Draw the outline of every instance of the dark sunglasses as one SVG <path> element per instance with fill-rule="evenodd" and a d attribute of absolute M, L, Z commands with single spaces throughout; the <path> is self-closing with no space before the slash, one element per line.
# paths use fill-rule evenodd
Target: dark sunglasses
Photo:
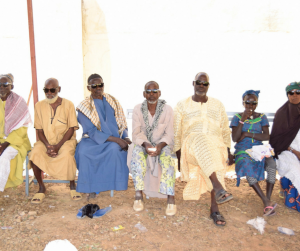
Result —
<path fill-rule="evenodd" d="M 104 83 L 100 83 L 102 84 L 97 84 L 87 85 L 94 89 L 98 88 L 97 87 L 97 86 L 101 88 L 104 86 Z"/>
<path fill-rule="evenodd" d="M 7 87 L 12 84 L 8 82 L 4 82 L 6 83 L 0 83 L 0 87 Z"/>
<path fill-rule="evenodd" d="M 243 102 L 247 105 L 253 104 L 251 105 L 256 105 L 259 103 L 256 101 L 247 101 L 249 100 Z"/>
<path fill-rule="evenodd" d="M 209 82 L 207 82 L 196 80 L 198 81 L 193 81 L 197 84 L 195 85 L 201 85 L 201 84 L 206 87 L 209 85 Z"/>
<path fill-rule="evenodd" d="M 300 95 L 300 90 L 296 90 L 294 91 L 290 91 L 286 93 L 289 95 L 294 95 L 296 93 L 298 95 Z"/>
<path fill-rule="evenodd" d="M 46 94 L 47 93 L 50 91 L 51 93 L 55 93 L 55 92 L 58 87 L 54 88 L 50 88 L 52 89 L 44 88 L 43 89 Z"/>
<path fill-rule="evenodd" d="M 159 92 L 161 90 L 157 89 L 148 89 L 144 91 L 148 94 L 150 94 L 151 92 L 155 94 Z"/>

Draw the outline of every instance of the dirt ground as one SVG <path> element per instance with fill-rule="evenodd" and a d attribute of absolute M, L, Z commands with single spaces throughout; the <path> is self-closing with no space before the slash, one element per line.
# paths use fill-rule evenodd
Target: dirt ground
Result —
<path fill-rule="evenodd" d="M 111 205 L 113 210 L 103 217 L 96 219 L 85 218 L 80 220 L 76 218 L 77 210 L 88 203 L 85 196 L 79 201 L 71 201 L 69 190 L 66 184 L 46 184 L 47 191 L 45 201 L 40 205 L 31 204 L 30 200 L 38 188 L 34 183 L 30 187 L 30 197 L 25 196 L 25 183 L 16 188 L 5 189 L 4 193 L 0 193 L 0 227 L 12 227 L 12 229 L 0 229 L 0 250 L 43 250 L 48 242 L 58 239 L 67 239 L 79 250 L 299 250 L 300 242 L 299 236 L 300 230 L 300 214 L 284 206 L 283 200 L 278 197 L 279 185 L 278 180 L 271 199 L 278 203 L 277 214 L 271 217 L 266 217 L 267 222 L 264 234 L 261 234 L 251 226 L 246 224 L 247 221 L 263 214 L 263 208 L 262 203 L 244 179 L 238 189 L 235 185 L 236 180 L 226 179 L 227 190 L 234 195 L 234 200 L 220 206 L 220 209 L 227 221 L 226 227 L 222 228 L 215 226 L 209 217 L 210 197 L 208 193 L 204 194 L 199 201 L 183 201 L 182 194 L 185 183 L 176 181 L 176 194 L 177 214 L 172 217 L 165 217 L 166 200 L 152 198 L 146 201 L 144 212 L 136 213 L 132 208 L 134 197 L 134 189 L 132 180 L 130 178 L 128 191 L 115 191 L 113 199 L 110 196 L 110 192 L 103 192 L 89 202 L 97 204 L 102 208 Z M 288 236 L 277 232 L 278 225 L 295 230 L 295 236 Z M 134 226 L 139 222 L 147 228 L 148 232 L 141 232 Z M 125 229 L 113 232 L 112 228 L 121 224 Z M 36 212 L 36 215 L 27 215 L 30 211 Z M 262 187 L 265 187 L 265 183 L 261 182 Z"/>

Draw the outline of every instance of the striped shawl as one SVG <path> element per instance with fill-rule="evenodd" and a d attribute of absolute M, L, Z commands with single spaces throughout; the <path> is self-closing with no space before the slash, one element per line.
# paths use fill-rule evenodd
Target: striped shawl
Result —
<path fill-rule="evenodd" d="M 22 97 L 17 94 L 13 92 L 11 92 L 9 96 L 7 98 L 5 108 L 5 117 L 4 132 L 6 136 L 7 137 L 11 132 L 20 128 L 21 127 L 27 127 L 32 123 L 30 114 L 27 105 L 25 101 Z"/>
<path fill-rule="evenodd" d="M 95 105 L 94 101 L 91 95 L 87 97 L 77 106 L 76 110 L 81 112 L 82 113 L 88 118 L 90 119 L 92 123 L 96 126 L 99 131 L 101 131 L 101 125 L 100 121 Z M 122 108 L 120 104 L 117 99 L 116 99 L 112 96 L 108 94 L 104 93 L 103 95 L 106 99 L 106 100 L 112 108 L 113 108 L 115 112 L 115 116 L 119 131 L 120 138 L 121 136 L 122 138 L 123 131 L 127 128 L 127 124 L 125 116 Z"/>

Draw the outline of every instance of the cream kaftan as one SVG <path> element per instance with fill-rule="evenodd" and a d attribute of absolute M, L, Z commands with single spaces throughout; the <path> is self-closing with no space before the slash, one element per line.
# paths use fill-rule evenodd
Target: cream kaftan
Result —
<path fill-rule="evenodd" d="M 229 124 L 226 112 L 224 106 L 219 100 L 209 97 L 207 102 L 202 104 L 194 101 L 190 97 L 179 102 L 175 109 L 174 122 L 175 142 L 174 151 L 181 150 L 181 158 L 180 162 L 181 170 L 181 180 L 188 182 L 183 192 L 183 198 L 186 200 L 198 200 L 201 194 L 213 189 L 209 176 L 215 171 L 218 178 L 225 190 L 225 184 L 224 179 L 226 171 L 226 161 L 228 157 L 227 147 L 231 145 Z"/>

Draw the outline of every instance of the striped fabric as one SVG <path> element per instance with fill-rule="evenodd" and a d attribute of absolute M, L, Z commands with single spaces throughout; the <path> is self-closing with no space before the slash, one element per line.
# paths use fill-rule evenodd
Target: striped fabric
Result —
<path fill-rule="evenodd" d="M 101 125 L 99 117 L 92 96 L 88 97 L 87 97 L 77 106 L 76 110 L 82 112 L 86 117 L 90 119 L 92 123 L 96 126 L 99 131 L 101 131 Z M 127 127 L 126 117 L 125 116 L 122 108 L 120 104 L 117 99 L 116 99 L 112 96 L 108 94 L 104 93 L 103 95 L 106 99 L 106 100 L 114 110 L 115 112 L 115 116 L 119 131 L 118 129 L 120 137 L 122 136 L 123 132 Z"/>
<path fill-rule="evenodd" d="M 9 96 L 7 98 L 5 108 L 5 129 L 4 134 L 5 132 L 6 137 L 13 131 L 18 129 L 21 127 L 27 127 L 32 123 L 29 111 L 27 105 L 25 101 L 22 97 L 17 94 L 13 92 L 11 92 Z"/>

